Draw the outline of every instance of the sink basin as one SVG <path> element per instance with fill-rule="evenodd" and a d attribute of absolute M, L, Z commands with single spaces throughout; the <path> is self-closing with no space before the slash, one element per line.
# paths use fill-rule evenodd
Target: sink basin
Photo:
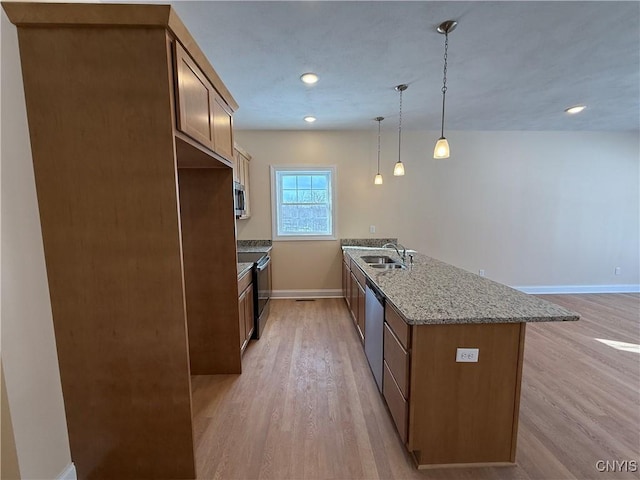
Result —
<path fill-rule="evenodd" d="M 397 263 L 396 260 L 392 259 L 391 257 L 382 255 L 383 256 L 377 255 L 375 256 L 362 256 L 361 258 L 365 263 L 370 264 L 392 264 Z"/>
<path fill-rule="evenodd" d="M 399 263 L 394 262 L 392 263 L 382 263 L 370 264 L 369 266 L 373 268 L 380 269 L 404 269 L 408 268 L 404 265 Z"/>

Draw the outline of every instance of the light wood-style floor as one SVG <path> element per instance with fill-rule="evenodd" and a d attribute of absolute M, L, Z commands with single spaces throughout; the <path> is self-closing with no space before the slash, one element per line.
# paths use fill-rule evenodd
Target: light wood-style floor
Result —
<path fill-rule="evenodd" d="M 552 295 L 542 297 L 581 313 L 580 322 L 528 324 L 526 340 L 516 467 L 416 471 L 399 439 L 375 384 L 343 299 L 298 302 L 290 300 L 272 301 L 268 326 L 262 338 L 248 347 L 243 360 L 243 375 L 193 376 L 196 458 L 199 479 L 479 479 L 613 479 L 640 478 L 640 473 L 600 473 L 596 468 L 597 460 L 640 460 L 640 354 L 611 347 L 595 338 L 640 344 L 640 297 L 635 294 Z"/>

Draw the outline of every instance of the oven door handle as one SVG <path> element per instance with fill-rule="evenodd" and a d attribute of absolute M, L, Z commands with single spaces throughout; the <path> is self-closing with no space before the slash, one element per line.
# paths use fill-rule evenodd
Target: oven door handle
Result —
<path fill-rule="evenodd" d="M 259 271 L 263 271 L 270 263 L 270 256 L 267 256 L 265 260 L 261 261 L 257 266 L 257 270 Z"/>

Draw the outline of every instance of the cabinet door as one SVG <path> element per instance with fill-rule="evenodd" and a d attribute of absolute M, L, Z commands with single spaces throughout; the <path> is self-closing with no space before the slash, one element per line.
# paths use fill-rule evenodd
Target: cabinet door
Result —
<path fill-rule="evenodd" d="M 213 148 L 215 152 L 230 160 L 233 160 L 233 145 L 232 122 L 232 115 L 231 110 L 217 93 L 214 90 L 211 99 L 211 107 L 213 126 Z"/>
<path fill-rule="evenodd" d="M 365 291 L 359 283 L 358 286 L 358 308 L 357 323 L 360 335 L 362 339 L 364 339 L 365 331 Z"/>
<path fill-rule="evenodd" d="M 351 304 L 351 283 L 350 270 L 347 264 L 345 264 L 345 296 L 346 302 L 349 308 L 350 308 Z"/>
<path fill-rule="evenodd" d="M 211 109 L 216 93 L 212 86 L 195 63 L 178 42 L 176 42 L 177 101 L 178 107 L 177 117 L 178 129 L 210 149 L 214 149 L 213 127 L 212 122 L 214 118 Z"/>
<path fill-rule="evenodd" d="M 244 345 L 246 337 L 246 297 L 247 289 L 240 296 L 238 301 L 239 313 L 239 329 L 240 333 L 239 335 L 240 345 L 241 349 Z"/>
<path fill-rule="evenodd" d="M 254 288 L 252 283 L 246 290 L 245 309 L 245 336 L 248 343 L 251 337 L 254 330 Z"/>
<path fill-rule="evenodd" d="M 243 173 L 244 177 L 243 180 L 243 184 L 245 188 L 245 213 L 244 218 L 250 218 L 250 175 L 249 171 L 250 161 L 247 157 L 242 157 L 243 169 Z"/>
<path fill-rule="evenodd" d="M 345 262 L 343 260 L 342 265 L 342 290 L 343 296 L 346 301 L 347 295 L 347 288 L 348 274 L 348 270 Z"/>
<path fill-rule="evenodd" d="M 240 165 L 242 161 L 242 157 L 240 153 L 236 150 L 234 151 L 233 162 L 233 181 L 236 182 L 240 182 L 239 169 L 240 171 Z"/>
<path fill-rule="evenodd" d="M 358 310 L 358 285 L 357 281 L 353 272 L 350 272 L 350 304 L 352 316 L 355 324 L 357 322 Z"/>

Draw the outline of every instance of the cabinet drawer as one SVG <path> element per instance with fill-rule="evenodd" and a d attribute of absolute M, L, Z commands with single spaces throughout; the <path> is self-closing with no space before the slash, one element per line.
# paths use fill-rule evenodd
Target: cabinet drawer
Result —
<path fill-rule="evenodd" d="M 407 443 L 408 403 L 402 395 L 389 370 L 386 360 L 384 363 L 383 390 L 383 395 L 389 409 L 401 439 L 405 444 Z"/>
<path fill-rule="evenodd" d="M 365 275 L 357 264 L 355 260 L 351 260 L 351 269 L 355 276 L 359 284 L 364 288 L 366 284 Z"/>
<path fill-rule="evenodd" d="M 252 270 L 248 270 L 238 281 L 238 295 L 241 295 L 244 291 L 252 282 Z"/>
<path fill-rule="evenodd" d="M 385 306 L 385 320 L 389 325 L 391 329 L 398 339 L 405 350 L 409 351 L 411 329 L 410 325 L 407 324 L 394 307 L 387 303 Z"/>
<path fill-rule="evenodd" d="M 405 399 L 408 398 L 409 382 L 409 355 L 392 332 L 388 324 L 385 321 L 384 340 L 384 359 L 400 390 Z"/>

